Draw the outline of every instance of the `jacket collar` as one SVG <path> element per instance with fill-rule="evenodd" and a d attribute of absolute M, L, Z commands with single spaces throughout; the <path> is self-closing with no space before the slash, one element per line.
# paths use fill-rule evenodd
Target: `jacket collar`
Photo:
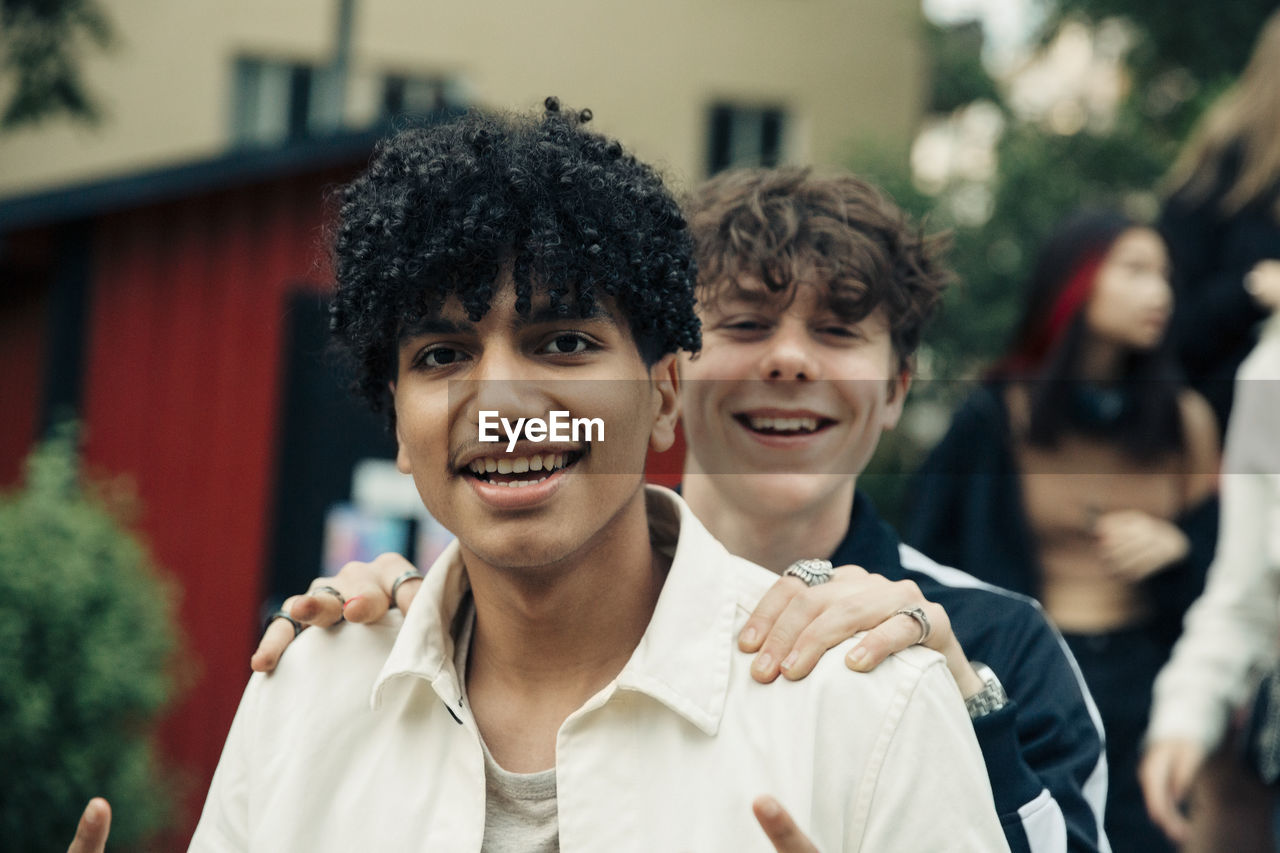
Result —
<path fill-rule="evenodd" d="M 735 625 L 740 593 L 749 574 L 700 523 L 679 496 L 663 487 L 647 486 L 646 497 L 651 539 L 656 547 L 672 556 L 672 563 L 648 627 L 624 668 L 601 696 L 604 702 L 617 690 L 629 690 L 647 694 L 710 735 L 716 734 L 723 713 L 735 644 Z M 460 706 L 463 692 L 454 663 L 454 627 L 469 586 L 456 541 L 432 565 L 372 689 L 371 706 L 378 709 L 389 681 L 412 675 L 427 681 L 450 710 Z"/>

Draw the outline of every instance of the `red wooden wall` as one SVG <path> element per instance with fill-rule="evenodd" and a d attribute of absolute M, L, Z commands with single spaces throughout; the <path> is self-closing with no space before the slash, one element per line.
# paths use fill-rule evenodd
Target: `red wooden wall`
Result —
<path fill-rule="evenodd" d="M 249 671 L 248 660 L 255 643 L 270 540 L 286 296 L 293 289 L 329 280 L 320 263 L 323 189 L 336 175 L 295 179 L 111 215 L 100 220 L 94 238 L 83 401 L 87 459 L 92 472 L 130 475 L 136 482 L 143 509 L 141 525 L 159 563 L 181 583 L 180 621 L 190 661 L 186 694 L 162 730 L 165 750 L 188 775 L 185 830 L 192 829 Z"/>

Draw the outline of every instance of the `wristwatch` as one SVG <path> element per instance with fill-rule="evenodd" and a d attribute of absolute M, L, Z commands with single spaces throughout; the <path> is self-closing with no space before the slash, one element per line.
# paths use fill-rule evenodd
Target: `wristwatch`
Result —
<path fill-rule="evenodd" d="M 984 684 L 984 688 L 977 693 L 965 699 L 965 704 L 972 721 L 990 714 L 1004 707 L 1009 701 L 1007 694 L 999 680 L 990 667 L 983 663 L 971 660 L 970 665 Z"/>

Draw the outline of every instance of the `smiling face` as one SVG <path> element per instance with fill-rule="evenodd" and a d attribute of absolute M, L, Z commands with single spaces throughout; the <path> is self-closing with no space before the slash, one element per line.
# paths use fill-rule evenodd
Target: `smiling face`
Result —
<path fill-rule="evenodd" d="M 689 445 L 685 474 L 726 474 L 712 478 L 725 501 L 748 504 L 754 514 L 769 509 L 790 514 L 843 493 L 852 494 L 852 483 L 874 453 L 882 431 L 897 425 L 910 377 L 899 369 L 885 316 L 880 309 L 856 323 L 839 317 L 826 302 L 824 286 L 810 282 L 798 283 L 793 299 L 768 294 L 763 285 L 748 279 L 711 305 L 702 305 L 703 348 L 698 357 L 681 359 L 683 425 Z"/>
<path fill-rule="evenodd" d="M 491 307 L 480 322 L 471 322 L 455 298 L 441 312 L 401 337 L 393 386 L 399 470 L 412 475 L 424 503 L 433 516 L 458 537 L 466 560 L 474 556 L 497 568 L 533 569 L 569 561 L 591 543 L 598 544 L 627 509 L 642 500 L 643 463 L 649 445 L 663 451 L 672 442 L 676 412 L 674 356 L 666 356 L 647 368 L 625 323 L 605 310 L 587 318 L 559 318 L 536 293 L 528 317 L 517 313 L 509 271 L 498 283 Z M 533 441 L 527 435 L 508 453 L 506 434 L 497 442 L 479 442 L 480 411 L 495 411 L 514 424 L 518 417 L 548 419 L 551 411 L 567 411 L 574 417 L 600 418 L 604 424 L 603 441 Z"/>
<path fill-rule="evenodd" d="M 1102 340 L 1135 350 L 1150 350 L 1159 344 L 1166 330 L 1173 306 L 1173 296 L 1169 281 L 1169 261 L 1164 242 L 1156 232 L 1148 228 L 1130 228 L 1117 238 L 1106 255 L 1096 277 L 1093 289 L 1085 310 L 1085 319 L 1091 333 Z"/>

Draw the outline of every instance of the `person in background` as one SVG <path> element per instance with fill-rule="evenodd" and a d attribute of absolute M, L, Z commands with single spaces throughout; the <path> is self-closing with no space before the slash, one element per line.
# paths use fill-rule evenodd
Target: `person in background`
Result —
<path fill-rule="evenodd" d="M 1227 434 L 1221 493 L 1221 528 L 1217 552 L 1203 593 L 1187 614 L 1184 632 L 1155 683 L 1154 700 L 1141 769 L 1142 785 L 1151 817 L 1188 853 L 1228 849 L 1241 853 L 1273 850 L 1272 819 L 1273 794 L 1245 771 L 1227 739 L 1233 712 L 1247 701 L 1255 672 L 1275 666 L 1280 649 L 1280 441 L 1280 265 L 1275 260 L 1252 273 L 1251 292 L 1273 312 L 1259 344 L 1241 366 L 1237 381 L 1234 413 Z M 1190 798 L 1191 821 L 1181 810 Z"/>
<path fill-rule="evenodd" d="M 1015 851 L 1109 850 L 1101 828 L 1106 779 L 1100 732 L 1085 690 L 1059 638 L 1031 600 L 989 587 L 905 547 L 856 485 L 884 430 L 895 425 L 909 387 L 913 355 L 947 278 L 935 243 L 874 187 L 846 173 L 780 167 L 722 173 L 698 188 L 684 204 L 694 237 L 703 349 L 681 363 L 681 408 L 687 446 L 682 489 L 691 509 L 731 551 L 782 573 L 797 557 L 823 557 L 843 565 L 829 582 L 810 587 L 786 575 L 767 593 L 739 636 L 740 649 L 757 653 L 751 673 L 759 681 L 804 679 L 826 649 L 861 630 L 870 631 L 845 660 L 856 671 L 872 670 L 891 652 L 921 641 L 942 653 L 970 709 L 1007 841 Z M 310 594 L 289 599 L 284 605 L 299 622 L 325 627 L 346 620 L 376 623 L 393 599 L 407 609 L 421 581 L 399 555 L 384 555 L 371 563 L 349 563 L 336 578 L 317 579 Z M 254 669 L 271 670 L 295 634 L 281 619 L 269 627 L 253 660 Z"/>
<path fill-rule="evenodd" d="M 1168 177 L 1172 188 L 1159 224 L 1173 255 L 1177 301 L 1171 333 L 1176 353 L 1192 385 L 1210 401 L 1221 425 L 1227 425 L 1235 374 L 1242 360 L 1256 343 L 1258 327 L 1269 311 L 1249 288 L 1250 273 L 1280 255 L 1280 13 L 1271 14 L 1259 36 L 1251 58 L 1238 81 L 1211 106 L 1184 147 Z"/>
<path fill-rule="evenodd" d="M 1106 812 L 1106 833 L 1117 851 L 1169 850 L 1165 837 L 1146 817 L 1136 776 L 1139 741 L 1146 727 L 1151 685 L 1178 634 L 1183 613 L 1201 589 L 1216 534 L 1217 433 L 1212 411 L 1200 396 L 1181 387 L 1163 340 L 1173 305 L 1166 246 L 1156 232 L 1110 212 L 1084 212 L 1061 224 L 1041 252 L 1027 291 L 1025 310 L 1007 354 L 958 410 L 946 435 L 926 460 L 913 487 L 905 538 L 917 547 L 984 580 L 1038 598 L 1071 647 L 1103 717 L 1110 781 Z"/>

